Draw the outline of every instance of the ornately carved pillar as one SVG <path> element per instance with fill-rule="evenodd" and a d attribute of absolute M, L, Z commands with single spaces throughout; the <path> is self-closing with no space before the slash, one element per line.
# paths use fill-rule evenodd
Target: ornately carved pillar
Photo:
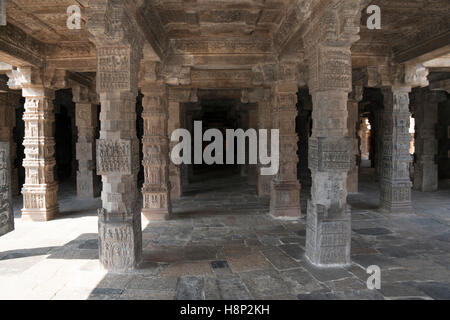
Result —
<path fill-rule="evenodd" d="M 163 220 L 168 218 L 171 212 L 171 186 L 169 178 L 169 168 L 170 164 L 169 153 L 168 122 L 168 98 L 167 85 L 162 81 L 152 77 L 141 84 L 141 91 L 144 95 L 143 100 L 143 111 L 142 115 L 144 122 L 143 151 L 144 156 L 143 161 L 145 181 L 142 189 L 143 199 L 143 206 L 142 213 L 147 221 Z M 145 72 L 150 72 L 147 68 Z"/>
<path fill-rule="evenodd" d="M 0 141 L 4 141 L 9 142 L 10 152 L 9 151 L 10 156 L 11 182 L 11 191 L 12 195 L 19 195 L 18 176 L 18 170 L 15 166 L 16 152 L 16 144 L 14 140 L 13 132 L 16 125 L 16 106 L 21 95 L 8 89 L 6 79 L 2 80 L 0 75 Z"/>
<path fill-rule="evenodd" d="M 351 228 L 351 215 L 350 210 L 347 206 L 347 175 L 351 167 L 353 155 L 352 140 L 349 136 L 348 129 L 348 95 L 352 88 L 352 68 L 350 48 L 353 42 L 358 40 L 360 8 L 360 1 L 345 1 L 334 7 L 326 10 L 311 23 L 310 28 L 305 37 L 307 51 L 306 56 L 309 68 L 309 89 L 313 102 L 313 125 L 312 134 L 309 141 L 309 165 L 312 175 L 311 199 L 308 205 L 306 243 L 306 257 L 315 265 L 328 267 L 340 265 L 346 265 L 350 263 Z M 343 26 L 336 20 L 337 15 L 347 22 Z"/>
<path fill-rule="evenodd" d="M 171 198 L 180 198 L 182 191 L 181 165 L 176 165 L 170 160 L 169 169 L 169 177 L 171 188 Z M 169 94 L 169 100 L 168 113 L 169 117 L 168 126 L 168 136 L 175 130 L 180 128 L 181 119 L 180 118 L 180 102 L 171 100 Z M 169 150 L 171 150 L 173 146 L 177 144 L 176 142 L 170 142 L 169 145 L 170 145 Z"/>
<path fill-rule="evenodd" d="M 274 104 L 272 110 L 272 123 L 273 129 L 279 129 L 279 170 L 272 181 L 271 190 L 270 213 L 276 217 L 288 217 L 293 218 L 300 217 L 301 213 L 300 202 L 300 185 L 297 175 L 297 168 L 298 158 L 297 153 L 298 145 L 298 137 L 296 131 L 296 118 L 298 113 L 296 105 L 298 100 L 297 98 L 298 84 L 295 65 L 287 64 L 280 64 L 278 72 L 278 80 L 274 86 Z"/>
<path fill-rule="evenodd" d="M 7 142 L 0 141 L 0 206 L 0 237 L 14 229 L 14 216 L 12 204 L 11 179 L 10 160 L 10 148 L 8 140 Z"/>
<path fill-rule="evenodd" d="M 357 130 L 359 119 L 359 111 L 358 107 L 359 103 L 362 99 L 363 93 L 363 88 L 360 86 L 354 86 L 351 94 L 349 95 L 349 99 L 347 104 L 348 116 L 348 133 L 352 140 L 352 152 L 351 169 L 348 174 L 347 183 L 347 189 L 348 193 L 358 193 L 358 189 L 359 169 L 357 158 L 359 157 L 359 141 L 357 137 Z"/>
<path fill-rule="evenodd" d="M 382 175 L 380 183 L 380 210 L 388 212 L 410 212 L 412 208 L 411 199 L 411 189 L 412 185 L 409 172 L 410 156 L 409 150 L 411 137 L 409 132 L 410 124 L 409 97 L 410 87 L 393 87 L 391 88 L 382 88 L 384 99 L 383 132 L 383 160 Z"/>
<path fill-rule="evenodd" d="M 97 104 L 92 100 L 96 100 L 85 86 L 76 85 L 72 88 L 73 100 L 75 104 L 75 118 L 78 134 L 78 141 L 76 145 L 76 157 L 78 161 L 77 184 L 77 196 L 81 198 L 96 198 L 99 194 L 99 181 L 96 174 L 96 151 L 95 136 L 97 124 Z"/>
<path fill-rule="evenodd" d="M 139 33 L 139 29 L 128 16 L 127 9 L 121 1 L 91 1 L 88 13 L 88 29 L 97 48 L 97 91 L 100 97 L 101 109 L 100 119 L 101 123 L 100 137 L 97 141 L 97 173 L 102 176 L 103 185 L 102 196 L 102 207 L 99 211 L 99 258 L 102 265 L 107 269 L 114 272 L 133 269 L 141 262 L 142 250 L 142 241 L 141 218 L 138 198 L 137 177 L 139 169 L 139 144 L 136 131 L 136 103 L 138 91 L 138 73 L 140 61 L 142 57 L 142 45 L 143 41 Z"/>
<path fill-rule="evenodd" d="M 417 91 L 415 95 L 415 123 L 416 127 L 415 134 L 415 153 L 416 153 L 414 169 L 414 189 L 426 192 L 438 191 L 438 167 L 436 162 L 436 158 L 438 151 L 438 143 L 436 135 L 436 129 L 438 118 L 438 105 L 440 101 L 445 101 L 446 97 L 445 93 L 438 91 L 430 91 L 428 87 Z"/>
<path fill-rule="evenodd" d="M 22 210 L 22 219 L 30 221 L 47 221 L 52 219 L 57 215 L 58 211 L 57 194 L 58 186 L 54 178 L 54 169 L 56 162 L 54 157 L 55 151 L 55 140 L 53 134 L 53 129 L 55 118 L 53 101 L 55 97 L 53 89 L 47 87 L 44 83 L 44 75 L 41 70 L 35 69 L 29 67 L 25 67 L 12 71 L 8 74 L 10 78 L 8 85 L 13 89 L 22 89 L 22 94 L 25 99 L 25 111 L 23 117 L 25 124 L 25 134 L 23 144 L 25 148 L 25 158 L 22 165 L 25 169 L 25 181 L 22 191 L 24 202 L 24 207 Z"/>
<path fill-rule="evenodd" d="M 372 127 L 374 134 L 374 139 L 376 140 L 375 167 L 375 180 L 379 182 L 381 181 L 383 165 L 383 117 L 384 111 L 380 108 L 373 108 L 374 118 L 374 123 Z"/>

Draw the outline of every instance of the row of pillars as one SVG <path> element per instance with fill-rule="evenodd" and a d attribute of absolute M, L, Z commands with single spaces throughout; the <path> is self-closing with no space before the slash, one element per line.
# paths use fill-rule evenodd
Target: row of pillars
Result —
<path fill-rule="evenodd" d="M 307 255 L 313 263 L 326 265 L 347 263 L 349 258 L 350 215 L 346 205 L 346 192 L 358 192 L 358 169 L 357 158 L 359 151 L 356 129 L 358 121 L 358 104 L 362 97 L 362 87 L 354 87 L 349 97 L 344 92 L 328 91 L 313 94 L 313 117 L 316 121 L 309 143 L 309 159 L 313 182 L 312 195 L 308 207 L 308 228 Z M 139 246 L 140 216 L 136 207 L 138 194 L 136 187 L 138 141 L 136 135 L 136 94 L 132 92 L 117 92 L 100 95 L 102 106 L 101 120 L 102 130 L 96 147 L 95 135 L 98 103 L 93 92 L 83 86 L 74 86 L 72 91 L 76 110 L 76 122 L 78 130 L 77 155 L 78 164 L 77 191 L 80 197 L 95 197 L 99 191 L 98 173 L 103 176 L 101 230 L 105 238 L 122 221 L 126 226 L 121 237 L 137 238 L 133 245 Z M 143 188 L 143 216 L 149 220 L 167 219 L 171 212 L 171 196 L 181 196 L 182 169 L 169 162 L 170 145 L 167 133 L 181 126 L 181 103 L 190 99 L 190 90 L 185 99 L 169 98 L 167 86 L 162 82 L 150 81 L 142 85 L 144 130 L 143 145 L 145 180 Z M 297 135 L 295 125 L 297 113 L 297 83 L 281 82 L 270 88 L 264 88 L 258 95 L 257 108 L 249 113 L 249 127 L 280 128 L 280 171 L 275 177 L 257 175 L 257 192 L 262 197 L 271 195 L 270 213 L 276 217 L 300 217 L 300 185 L 297 178 Z M 31 84 L 21 86 L 25 100 L 25 159 L 23 164 L 26 172 L 26 180 L 22 191 L 24 198 L 23 219 L 36 221 L 49 220 L 57 214 L 57 186 L 53 174 L 55 164 L 53 128 L 54 116 L 53 104 L 54 90 Z M 384 88 L 384 110 L 378 122 L 383 132 L 381 165 L 377 166 L 380 171 L 381 209 L 390 212 L 407 212 L 411 210 L 411 182 L 409 176 L 409 120 L 409 90 L 405 88 Z M 414 111 L 417 121 L 417 166 L 415 172 L 414 187 L 424 191 L 437 190 L 437 179 L 435 131 L 438 104 L 446 96 L 423 89 L 420 95 L 415 95 Z M 13 141 L 12 131 L 15 120 L 11 105 L 11 94 L 0 94 L 2 113 L 1 140 Z M 104 254 L 104 264 L 113 268 L 129 266 L 129 261 L 136 261 L 128 252 L 138 252 L 140 248 L 131 246 L 115 257 Z M 128 261 L 118 257 L 128 253 Z M 118 217 L 110 212 L 122 212 Z M 109 245 L 104 245 L 103 250 L 108 251 Z M 120 259 L 119 265 L 113 259 Z"/>

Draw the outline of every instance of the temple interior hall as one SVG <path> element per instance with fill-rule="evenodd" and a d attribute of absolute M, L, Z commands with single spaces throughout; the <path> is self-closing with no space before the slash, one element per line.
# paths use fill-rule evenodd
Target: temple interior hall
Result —
<path fill-rule="evenodd" d="M 4 25 L 0 23 L 0 299 L 79 300 L 431 300 L 450 299 L 450 3 L 446 0 L 395 1 L 345 0 L 264 0 L 201 1 L 159 0 L 131 1 L 103 0 L 26 1 L 6 0 Z M 223 150 L 237 142 L 226 138 L 227 130 L 255 131 L 255 139 L 244 139 L 246 164 L 196 163 L 193 151 L 189 163 L 178 163 L 185 153 L 172 154 L 181 141 L 172 137 L 177 128 L 190 135 L 190 149 L 204 152 L 212 141 L 203 141 L 203 133 L 212 128 L 223 135 Z M 268 163 L 248 163 L 251 147 L 260 142 L 263 130 L 267 130 L 267 147 L 279 166 L 274 175 L 263 175 Z M 381 288 L 368 287 L 368 267 L 380 268 Z M 380 8 L 381 30 L 369 27 L 371 5 Z M 201 122 L 201 133 L 194 130 Z"/>

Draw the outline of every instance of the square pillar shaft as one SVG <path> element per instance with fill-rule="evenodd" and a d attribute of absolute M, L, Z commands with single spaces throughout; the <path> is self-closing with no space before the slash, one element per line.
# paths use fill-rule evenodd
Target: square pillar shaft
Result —
<path fill-rule="evenodd" d="M 23 117 L 25 124 L 25 135 L 23 143 L 25 150 L 25 158 L 22 163 L 25 169 L 25 182 L 22 189 L 24 207 L 22 210 L 22 219 L 28 221 L 47 221 L 53 219 L 58 213 L 58 209 L 57 196 L 58 186 L 54 178 L 54 168 L 56 164 L 55 157 L 55 140 L 53 134 L 53 129 L 55 118 L 53 101 L 54 99 L 54 90 L 46 88 L 42 86 L 34 86 L 30 85 L 22 89 L 22 93 L 25 98 L 25 111 Z"/>
<path fill-rule="evenodd" d="M 143 152 L 144 156 L 143 161 L 145 181 L 142 189 L 143 197 L 143 207 L 142 212 L 146 220 L 151 221 L 168 219 L 171 213 L 171 185 L 169 177 L 169 150 L 168 127 L 168 96 L 167 87 L 162 81 L 145 84 L 141 90 L 144 95 L 143 102 L 143 111 L 142 116 L 144 120 Z"/>
<path fill-rule="evenodd" d="M 297 154 L 298 146 L 298 137 L 296 131 L 296 117 L 298 113 L 296 105 L 298 100 L 297 95 L 298 86 L 296 81 L 290 82 L 280 82 L 275 85 L 274 96 L 275 99 L 272 111 L 272 127 L 279 130 L 279 171 L 272 181 L 271 190 L 270 212 L 274 217 L 296 218 L 300 217 L 301 213 L 300 202 L 300 184 L 297 177 L 297 170 L 298 158 Z"/>
<path fill-rule="evenodd" d="M 78 86 L 73 88 L 73 99 L 75 103 L 75 111 L 76 123 L 78 134 L 78 140 L 76 146 L 76 158 L 78 161 L 77 184 L 77 195 L 79 198 L 92 199 L 98 197 L 100 192 L 99 187 L 99 180 L 96 171 L 96 145 L 95 136 L 97 125 L 97 104 L 93 103 L 89 100 L 89 89 Z"/>
<path fill-rule="evenodd" d="M 380 189 L 380 210 L 387 212 L 408 213 L 412 211 L 411 194 L 411 190 L 412 184 L 410 178 L 409 168 L 411 157 L 409 152 L 411 136 L 409 132 L 410 124 L 409 97 L 410 87 L 383 88 L 384 104 L 383 127 L 383 162 Z"/>
<path fill-rule="evenodd" d="M 438 120 L 438 104 L 446 98 L 445 93 L 438 91 L 431 91 L 427 88 L 417 90 L 415 94 L 415 113 L 415 153 L 414 178 L 413 185 L 414 189 L 424 192 L 433 192 L 438 190 L 438 167 L 436 162 L 436 158 L 438 153 L 438 143 L 436 135 L 436 128 Z"/>

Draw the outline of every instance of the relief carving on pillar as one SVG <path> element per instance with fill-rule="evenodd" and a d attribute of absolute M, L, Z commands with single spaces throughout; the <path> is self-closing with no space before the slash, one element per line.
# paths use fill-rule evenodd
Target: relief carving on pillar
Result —
<path fill-rule="evenodd" d="M 0 142 L 0 236 L 1 236 L 13 230 L 14 228 L 14 217 L 12 203 L 11 176 L 10 163 L 10 147 L 9 142 Z"/>
<path fill-rule="evenodd" d="M 131 175 L 136 171 L 135 165 L 138 158 L 138 149 L 136 144 L 129 140 L 100 140 L 97 141 L 97 166 L 98 174 L 103 175 L 112 175 L 116 174 L 123 175 Z"/>
<path fill-rule="evenodd" d="M 313 138 L 309 140 L 309 157 L 308 162 L 311 170 L 322 172 L 325 171 L 334 171 L 338 170 L 343 171 L 349 171 L 352 166 L 352 142 L 350 137 L 337 138 L 337 139 L 324 138 L 318 137 L 320 138 Z"/>

